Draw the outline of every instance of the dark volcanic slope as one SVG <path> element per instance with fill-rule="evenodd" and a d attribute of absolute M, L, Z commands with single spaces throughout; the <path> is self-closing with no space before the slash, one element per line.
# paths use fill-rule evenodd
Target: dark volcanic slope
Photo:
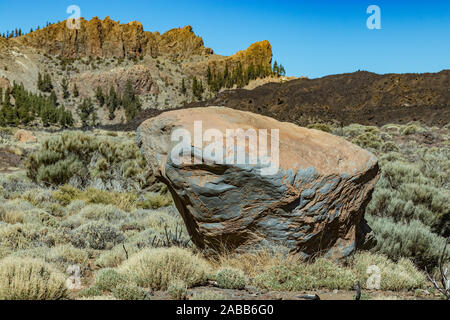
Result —
<path fill-rule="evenodd" d="M 382 75 L 366 72 L 360 72 L 329 76 L 318 79 L 299 79 L 280 84 L 272 83 L 264 85 L 253 90 L 238 90 L 222 92 L 214 99 L 188 105 L 188 107 L 207 106 L 213 105 L 224 106 L 253 112 L 302 125 L 318 120 L 327 122 L 335 120 L 345 125 L 352 123 L 359 123 L 369 125 L 383 125 L 387 123 L 406 123 L 410 121 L 422 121 L 429 125 L 444 125 L 450 122 L 450 70 L 445 70 L 438 73 L 414 74 L 390 74 Z"/>

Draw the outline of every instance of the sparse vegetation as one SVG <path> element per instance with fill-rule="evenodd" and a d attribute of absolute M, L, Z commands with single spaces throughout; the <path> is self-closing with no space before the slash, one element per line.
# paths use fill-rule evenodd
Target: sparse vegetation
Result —
<path fill-rule="evenodd" d="M 367 220 L 377 236 L 377 245 L 368 252 L 361 252 L 339 263 L 323 258 L 304 262 L 297 256 L 288 254 L 283 248 L 240 254 L 225 254 L 218 257 L 202 257 L 189 246 L 180 249 L 189 239 L 185 225 L 173 206 L 170 195 L 165 188 L 156 193 L 145 190 L 153 183 L 149 176 L 143 179 L 150 171 L 128 135 L 96 131 L 91 133 L 69 132 L 55 134 L 49 139 L 39 139 L 41 150 L 30 144 L 31 154 L 25 149 L 16 150 L 18 154 L 27 154 L 27 175 L 20 173 L 0 175 L 0 195 L 5 200 L 0 206 L 0 265 L 9 261 L 30 261 L 51 268 L 53 274 L 67 279 L 66 271 L 69 266 L 79 265 L 83 279 L 92 279 L 86 288 L 75 294 L 78 299 L 96 299 L 147 300 L 151 298 L 148 288 L 159 290 L 172 299 L 227 299 L 227 290 L 242 290 L 247 285 L 258 290 L 281 291 L 326 290 L 352 290 L 357 280 L 366 291 L 369 265 L 379 267 L 381 274 L 381 290 L 389 290 L 400 294 L 405 290 L 432 290 L 422 270 L 426 267 L 432 273 L 437 263 L 448 233 L 448 197 L 449 183 L 448 150 L 445 146 L 446 134 L 441 134 L 442 140 L 430 146 L 413 142 L 418 135 L 431 129 L 424 127 L 416 133 L 403 135 L 402 130 L 408 126 L 397 125 L 380 128 L 356 125 L 339 128 L 332 124 L 310 126 L 341 136 L 351 141 L 355 139 L 364 147 L 376 153 L 380 160 L 382 175 L 367 209 Z M 41 280 L 42 289 L 39 294 L 26 293 L 31 300 L 45 291 L 49 299 L 67 299 L 67 290 L 59 296 L 49 293 Z M 6 128 L 0 132 L 4 140 L 14 146 L 12 140 L 15 130 Z M 13 290 L 7 296 L 16 299 L 26 298 L 24 289 Z M 209 280 L 218 286 L 214 291 L 196 287 L 205 284 Z M 363 291 L 363 297 L 373 299 L 380 297 Z M 379 141 L 380 145 L 364 144 L 370 140 Z M 446 129 L 436 128 L 434 134 Z M 80 164 L 71 166 L 66 163 Z"/>
<path fill-rule="evenodd" d="M 67 298 L 67 291 L 65 285 L 65 278 L 63 274 L 55 269 L 50 265 L 40 260 L 28 258 L 16 258 L 10 257 L 0 260 L 0 300 L 58 300 Z"/>
<path fill-rule="evenodd" d="M 209 267 L 206 261 L 199 257 L 193 254 L 189 250 L 173 247 L 171 248 L 145 249 L 131 257 L 119 267 L 119 271 L 131 278 L 140 286 L 150 287 L 154 289 L 166 289 L 171 281 L 177 279 L 183 279 L 188 287 L 201 284 L 205 282 L 209 271 Z"/>
<path fill-rule="evenodd" d="M 229 289 L 236 289 L 240 290 L 244 289 L 246 284 L 246 280 L 244 275 L 241 271 L 231 268 L 226 268 L 219 270 L 216 274 L 216 280 L 220 288 Z"/>

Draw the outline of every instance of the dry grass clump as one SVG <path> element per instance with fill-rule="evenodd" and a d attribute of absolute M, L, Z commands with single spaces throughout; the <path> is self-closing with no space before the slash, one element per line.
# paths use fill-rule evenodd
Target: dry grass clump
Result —
<path fill-rule="evenodd" d="M 52 265 L 62 272 L 66 272 L 67 268 L 72 265 L 76 265 L 80 266 L 81 271 L 87 270 L 89 267 L 89 256 L 86 250 L 79 249 L 72 246 L 68 244 L 58 245 L 54 247 L 50 248 L 46 247 L 37 247 L 29 249 L 16 251 L 10 255 L 15 257 L 32 258 L 39 258 Z"/>
<path fill-rule="evenodd" d="M 356 253 L 354 260 L 354 270 L 363 287 L 365 288 L 368 279 L 371 274 L 368 273 L 369 266 L 376 266 L 380 271 L 380 288 L 383 290 L 393 290 L 391 291 L 410 290 L 425 287 L 427 281 L 423 272 L 419 271 L 409 259 L 401 258 L 396 264 L 383 255 L 379 254 L 373 254 L 366 252 Z"/>
<path fill-rule="evenodd" d="M 13 211 L 5 210 L 4 208 L 0 208 L 0 221 L 2 221 L 9 224 L 20 224 L 24 222 L 24 217 L 22 212 L 18 211 Z"/>
<path fill-rule="evenodd" d="M 298 265 L 286 264 L 285 263 L 272 267 L 254 278 L 254 282 L 259 287 L 274 290 L 292 291 L 325 289 L 340 289 L 349 290 L 353 288 L 356 278 L 352 271 L 324 258 L 320 258 L 312 263 L 303 263 Z"/>
<path fill-rule="evenodd" d="M 54 199 L 58 201 L 62 205 L 66 206 L 76 200 L 82 200 L 86 203 L 91 204 L 98 204 L 113 205 L 125 211 L 129 211 L 135 208 L 137 196 L 134 192 L 112 192 L 89 188 L 83 191 L 70 185 L 64 185 L 57 190 L 53 194 Z"/>
<path fill-rule="evenodd" d="M 58 300 L 67 298 L 67 292 L 65 284 L 65 278 L 63 274 L 44 261 L 37 259 L 10 257 L 0 260 L 0 300 Z"/>
<path fill-rule="evenodd" d="M 157 209 L 162 207 L 166 207 L 173 203 L 172 197 L 168 194 L 164 194 L 149 194 L 145 196 L 142 200 L 137 203 L 137 207 L 139 208 L 148 209 Z"/>
<path fill-rule="evenodd" d="M 167 291 L 170 297 L 175 300 L 185 300 L 187 296 L 187 286 L 186 284 L 183 280 L 177 279 L 170 281 L 168 285 Z"/>
<path fill-rule="evenodd" d="M 215 260 L 209 261 L 215 269 L 226 268 L 232 268 L 243 271 L 245 275 L 252 278 L 272 267 L 279 265 L 283 263 L 290 264 L 298 264 L 302 262 L 298 256 L 287 254 L 286 248 L 276 248 L 272 250 L 262 249 L 257 251 L 239 254 L 233 254 L 225 253 L 215 258 Z"/>
<path fill-rule="evenodd" d="M 356 281 L 360 281 L 364 287 L 369 276 L 366 271 L 368 267 L 374 265 L 381 269 L 382 279 L 381 285 L 384 290 L 393 290 L 397 291 L 425 287 L 426 283 L 423 273 L 419 271 L 409 259 L 401 258 L 397 263 L 383 255 L 366 252 L 358 253 L 354 258 L 343 262 L 344 264 L 324 258 L 319 258 L 310 262 L 302 261 L 297 255 L 283 255 L 279 253 L 265 250 L 260 252 L 246 253 L 245 255 L 233 254 L 226 255 L 213 262 L 214 267 L 220 269 L 215 278 L 220 286 L 226 288 L 230 286 L 221 286 L 219 274 L 221 269 L 230 269 L 230 264 L 238 272 L 245 273 L 251 283 L 257 287 L 270 290 L 296 291 L 326 289 L 353 290 Z M 254 263 L 257 267 L 251 267 Z"/>
<path fill-rule="evenodd" d="M 207 279 L 208 274 L 210 270 L 208 263 L 203 259 L 188 250 L 175 247 L 169 248 L 147 248 L 132 256 L 118 268 L 119 271 L 135 281 L 138 286 L 145 287 L 150 287 L 156 290 L 163 289 L 167 289 L 169 282 L 175 279 L 183 279 L 188 287 L 190 287 L 204 283 Z"/>

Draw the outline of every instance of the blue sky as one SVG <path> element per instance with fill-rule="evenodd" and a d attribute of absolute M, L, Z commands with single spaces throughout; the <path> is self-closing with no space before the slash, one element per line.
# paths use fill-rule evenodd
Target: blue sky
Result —
<path fill-rule="evenodd" d="M 175 27 L 192 25 L 196 34 L 202 36 L 206 46 L 211 47 L 217 54 L 229 55 L 248 47 L 251 43 L 262 40 L 269 40 L 273 47 L 274 59 L 285 65 L 288 75 L 315 77 L 355 71 L 359 69 L 380 73 L 435 72 L 450 68 L 450 0 L 425 1 L 325 0 L 292 1 L 282 0 L 275 1 L 261 0 L 256 1 L 212 0 L 185 1 L 173 0 L 142 0 L 114 1 L 92 0 L 12 1 L 0 0 L 0 32 L 19 27 L 27 31 L 32 27 L 43 26 L 48 21 L 64 20 L 70 15 L 65 12 L 68 6 L 74 4 L 80 6 L 82 16 L 86 18 L 109 16 L 124 23 L 134 20 L 141 20 L 146 30 L 163 32 Z M 366 12 L 367 6 L 375 4 L 381 8 L 381 30 L 369 30 L 366 26 L 366 21 L 369 16 Z"/>

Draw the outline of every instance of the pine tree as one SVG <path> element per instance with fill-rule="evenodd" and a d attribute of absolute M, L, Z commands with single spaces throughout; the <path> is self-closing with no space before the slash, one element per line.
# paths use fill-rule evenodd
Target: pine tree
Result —
<path fill-rule="evenodd" d="M 128 122 L 135 118 L 137 116 L 141 109 L 141 103 L 139 99 L 136 95 L 134 89 L 130 80 L 128 80 L 126 85 L 125 92 L 124 92 L 122 100 L 122 104 L 125 110 L 125 114 Z"/>
<path fill-rule="evenodd" d="M 55 91 L 52 90 L 50 95 L 49 97 L 50 101 L 55 107 L 58 106 L 58 101 Z"/>
<path fill-rule="evenodd" d="M 93 124 L 93 122 L 95 126 L 95 121 L 97 120 L 96 111 L 95 107 L 90 98 L 86 99 L 84 99 L 82 103 L 79 106 L 77 111 L 83 126 L 84 127 L 88 126 L 88 124 Z M 89 120 L 91 120 L 91 123 L 89 123 Z"/>
<path fill-rule="evenodd" d="M 73 91 L 73 93 L 74 97 L 78 97 L 79 95 L 79 93 L 78 88 L 76 84 L 74 84 Z"/>
<path fill-rule="evenodd" d="M 184 78 L 182 80 L 181 88 L 181 92 L 184 96 L 185 95 L 187 91 Z"/>
<path fill-rule="evenodd" d="M 101 107 L 103 106 L 105 102 L 105 98 L 101 87 L 99 86 L 98 85 L 96 92 L 96 98 L 98 102 Z"/>
<path fill-rule="evenodd" d="M 63 92 L 63 99 L 65 99 L 69 98 L 70 94 L 69 89 L 68 91 L 69 86 L 68 82 L 66 78 L 63 78 L 61 85 Z"/>

